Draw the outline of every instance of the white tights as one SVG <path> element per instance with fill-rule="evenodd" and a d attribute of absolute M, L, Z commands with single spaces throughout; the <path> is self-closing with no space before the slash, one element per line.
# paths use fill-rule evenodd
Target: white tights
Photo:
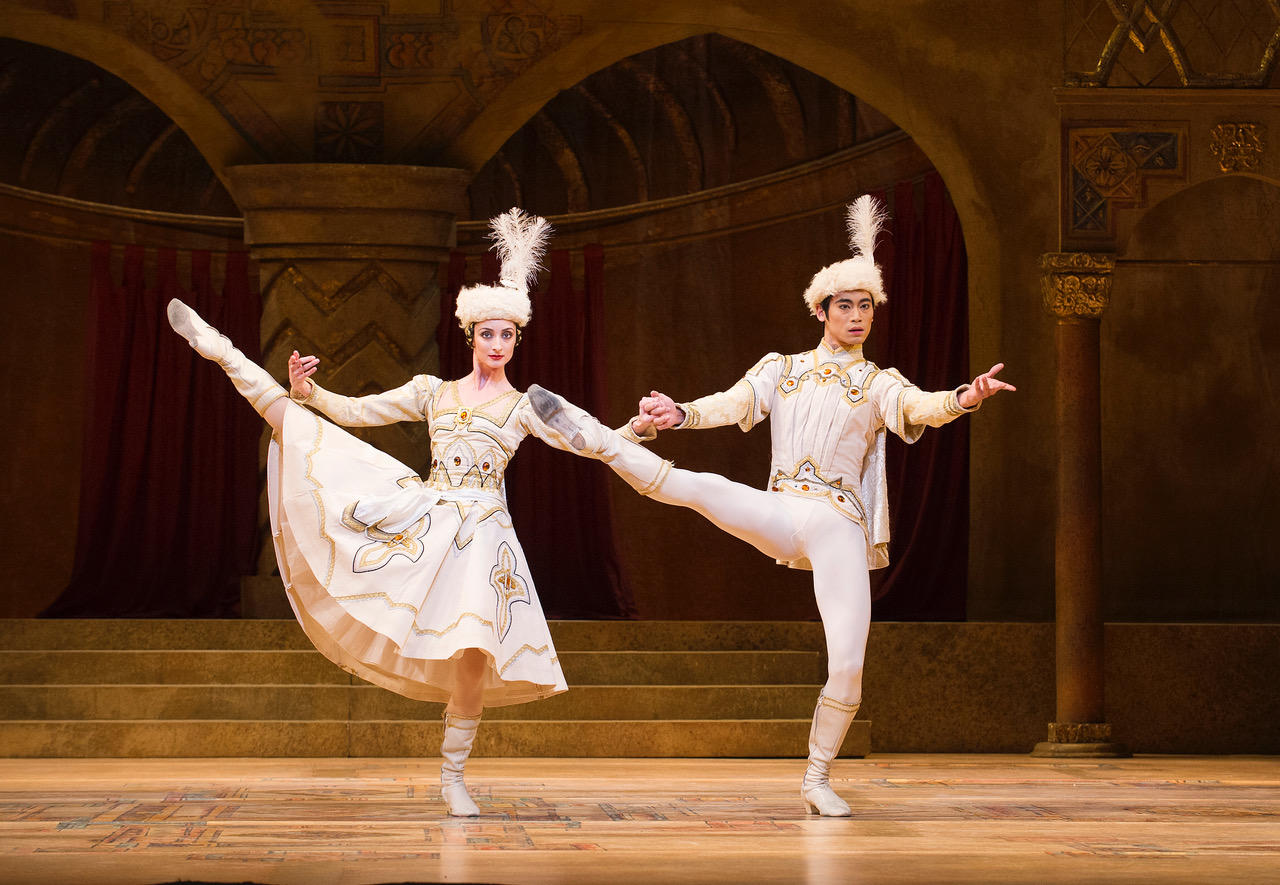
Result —
<path fill-rule="evenodd" d="M 691 508 L 728 533 L 751 544 L 773 559 L 789 561 L 804 557 L 812 563 L 815 597 L 823 624 L 828 654 L 828 679 L 823 691 L 824 696 L 849 704 L 859 704 L 866 645 L 870 620 L 870 588 L 863 528 L 821 501 L 754 489 L 712 473 L 701 473 L 672 468 L 660 488 L 649 496 L 661 502 Z"/>

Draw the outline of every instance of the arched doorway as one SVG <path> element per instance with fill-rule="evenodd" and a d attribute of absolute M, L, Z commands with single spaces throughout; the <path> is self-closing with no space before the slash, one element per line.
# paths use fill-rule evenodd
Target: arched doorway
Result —
<path fill-rule="evenodd" d="M 1104 591 L 1107 620 L 1274 620 L 1280 613 L 1273 590 L 1280 575 L 1280 557 L 1272 536 L 1280 518 L 1280 463 L 1274 441 L 1280 430 L 1276 367 L 1280 362 L 1280 242 L 1275 220 L 1280 214 L 1280 183 L 1229 175 L 1185 189 L 1147 210 L 1118 257 L 1112 300 L 1102 324 Z"/>

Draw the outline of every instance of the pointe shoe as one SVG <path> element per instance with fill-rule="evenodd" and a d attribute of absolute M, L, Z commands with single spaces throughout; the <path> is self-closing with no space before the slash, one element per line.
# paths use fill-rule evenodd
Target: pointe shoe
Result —
<path fill-rule="evenodd" d="M 558 445 L 557 439 L 564 439 L 575 453 L 605 462 L 625 481 L 643 495 L 651 495 L 658 491 L 674 465 L 602 424 L 587 412 L 535 384 L 528 388 L 527 395 L 536 417 L 552 434 L 554 438 L 545 440 Z"/>
<path fill-rule="evenodd" d="M 226 337 L 200 317 L 192 308 L 175 298 L 168 303 L 166 311 L 168 320 L 173 329 L 184 338 L 197 353 L 221 366 L 237 390 L 260 415 L 265 415 L 266 410 L 277 401 L 288 397 L 288 393 L 267 371 L 250 360 Z"/>
<path fill-rule="evenodd" d="M 481 813 L 467 790 L 464 780 L 464 770 L 479 726 L 480 716 L 466 717 L 446 712 L 444 718 L 444 735 L 440 754 L 445 758 L 441 770 L 441 795 L 449 816 L 466 817 L 476 817 Z"/>
<path fill-rule="evenodd" d="M 820 695 L 815 711 L 810 733 L 808 766 L 803 779 L 800 792 L 807 811 L 824 816 L 843 817 L 851 815 L 850 807 L 830 788 L 829 777 L 830 765 L 838 753 L 848 729 L 858 709 L 858 704 L 846 704 Z"/>

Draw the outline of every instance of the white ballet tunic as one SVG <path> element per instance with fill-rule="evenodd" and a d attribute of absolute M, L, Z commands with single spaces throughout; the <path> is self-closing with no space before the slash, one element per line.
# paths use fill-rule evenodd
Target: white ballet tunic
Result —
<path fill-rule="evenodd" d="M 316 386 L 304 402 L 346 426 L 372 426 L 405 420 L 428 421 L 432 443 L 432 467 L 425 481 L 401 463 L 305 408 L 288 407 L 281 432 L 273 435 L 268 457 L 269 508 L 275 551 L 290 603 L 307 636 L 327 658 L 358 677 L 413 699 L 447 702 L 453 691 L 456 665 L 465 648 L 479 648 L 489 660 L 482 687 L 485 707 L 527 702 L 565 691 L 567 687 L 531 575 L 507 510 L 504 475 L 507 464 L 524 437 L 533 432 L 553 443 L 532 414 L 526 395 L 514 390 L 472 408 L 462 405 L 455 383 L 420 374 L 398 389 L 366 397 L 340 397 Z"/>

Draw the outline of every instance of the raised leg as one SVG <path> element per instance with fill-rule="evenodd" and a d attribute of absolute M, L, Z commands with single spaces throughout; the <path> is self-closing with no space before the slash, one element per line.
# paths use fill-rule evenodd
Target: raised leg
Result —
<path fill-rule="evenodd" d="M 279 430 L 288 401 L 288 393 L 269 373 L 251 361 L 224 336 L 206 322 L 189 306 L 177 299 L 172 299 L 167 306 L 167 317 L 172 328 L 185 338 L 196 352 L 205 358 L 218 363 L 226 373 L 237 390 L 273 428 Z"/>
<path fill-rule="evenodd" d="M 797 528 L 791 512 L 779 495 L 754 489 L 712 473 L 701 473 L 679 469 L 600 423 L 591 415 L 534 384 L 527 393 L 536 415 L 550 432 L 539 434 L 549 443 L 585 456 L 602 460 L 638 491 L 661 502 L 695 510 L 721 529 L 751 544 L 768 556 L 784 560 L 795 558 L 799 553 L 795 538 Z"/>

